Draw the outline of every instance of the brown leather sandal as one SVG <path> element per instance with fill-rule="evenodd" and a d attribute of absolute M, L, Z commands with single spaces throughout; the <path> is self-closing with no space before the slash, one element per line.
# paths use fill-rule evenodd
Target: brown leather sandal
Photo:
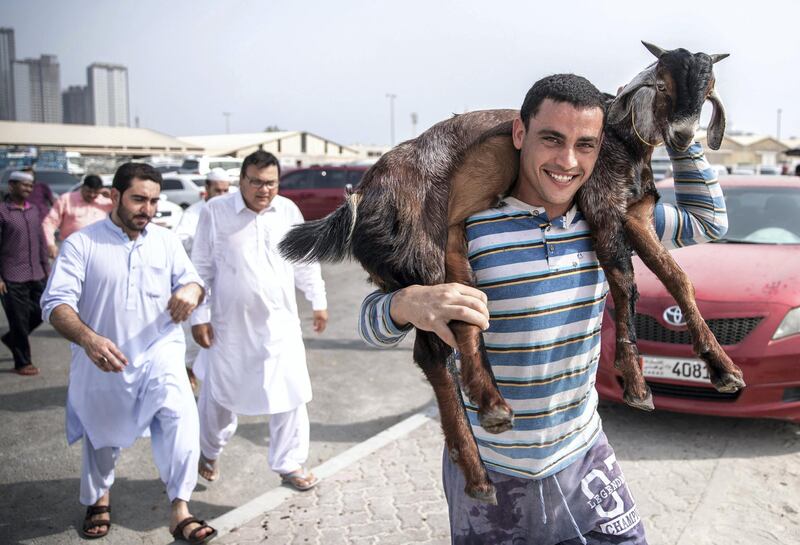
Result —
<path fill-rule="evenodd" d="M 110 516 L 111 508 L 109 505 L 102 505 L 100 506 L 88 506 L 85 517 L 83 522 L 81 535 L 86 539 L 98 539 L 106 536 L 110 530 L 111 526 Z M 92 520 L 92 516 L 107 513 L 109 514 L 109 520 Z M 96 533 L 88 533 L 88 530 L 105 526 L 107 530 Z"/>
<path fill-rule="evenodd" d="M 172 537 L 177 541 L 183 541 L 188 543 L 191 545 L 198 545 L 206 543 L 217 536 L 217 530 L 208 525 L 205 521 L 200 520 L 193 516 L 189 516 L 178 523 L 174 530 L 171 533 Z M 183 531 L 187 525 L 191 524 L 196 523 L 200 525 L 189 533 L 188 537 L 183 536 Z M 195 535 L 200 531 L 209 527 L 212 531 L 202 538 L 199 538 Z"/>

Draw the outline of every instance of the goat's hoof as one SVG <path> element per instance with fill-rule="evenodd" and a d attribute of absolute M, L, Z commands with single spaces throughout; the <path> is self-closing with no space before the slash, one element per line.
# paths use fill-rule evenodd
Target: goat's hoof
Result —
<path fill-rule="evenodd" d="M 647 387 L 646 395 L 643 397 L 636 397 L 628 392 L 624 392 L 623 398 L 626 404 L 634 408 L 646 411 L 653 411 L 655 407 L 653 401 L 652 393 L 649 387 Z"/>
<path fill-rule="evenodd" d="M 479 422 L 482 428 L 488 432 L 494 434 L 498 434 L 509 430 L 513 428 L 513 422 L 514 418 L 513 413 L 507 406 L 498 405 L 490 408 L 483 412 L 479 412 L 478 417 Z"/>
<path fill-rule="evenodd" d="M 734 393 L 745 387 L 746 385 L 742 377 L 729 372 L 724 372 L 716 378 L 712 378 L 712 383 L 718 392 L 727 393 Z"/>
<path fill-rule="evenodd" d="M 465 489 L 465 493 L 470 497 L 479 502 L 497 506 L 496 489 L 491 483 L 486 483 L 488 484 L 469 487 L 469 486 Z"/>

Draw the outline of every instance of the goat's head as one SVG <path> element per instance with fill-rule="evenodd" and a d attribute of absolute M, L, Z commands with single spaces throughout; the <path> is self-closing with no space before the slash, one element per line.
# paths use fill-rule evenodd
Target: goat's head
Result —
<path fill-rule="evenodd" d="M 644 46 L 659 60 L 635 77 L 613 101 L 608 111 L 608 123 L 617 124 L 623 121 L 630 122 L 639 137 L 651 143 L 662 141 L 674 149 L 685 150 L 693 141 L 698 127 L 702 107 L 706 99 L 712 103 L 713 111 L 707 134 L 708 146 L 714 150 L 720 147 L 725 127 L 725 112 L 721 101 L 714 87 L 713 64 L 725 58 L 728 54 L 709 55 L 704 53 L 692 53 L 684 49 L 665 50 L 643 41 Z"/>

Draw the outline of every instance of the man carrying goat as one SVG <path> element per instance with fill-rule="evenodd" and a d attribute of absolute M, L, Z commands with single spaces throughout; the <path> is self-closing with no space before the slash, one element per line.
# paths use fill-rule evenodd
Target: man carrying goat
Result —
<path fill-rule="evenodd" d="M 452 542 L 459 545 L 483 543 L 590 544 L 646 544 L 644 531 L 633 499 L 600 423 L 594 380 L 599 359 L 601 322 L 608 286 L 594 249 L 589 227 L 574 198 L 593 172 L 603 138 L 605 98 L 589 81 L 576 75 L 564 74 L 547 77 L 532 85 L 513 124 L 513 144 L 520 152 L 520 172 L 511 194 L 497 206 L 469 217 L 466 229 L 469 259 L 479 290 L 459 284 L 412 286 L 390 293 L 374 292 L 362 304 L 360 332 L 365 341 L 377 347 L 395 346 L 413 326 L 434 333 L 455 348 L 455 339 L 447 324 L 453 319 L 482 327 L 489 360 L 499 388 L 515 414 L 514 429 L 490 435 L 479 424 L 475 406 L 467 401 L 467 413 L 483 459 L 497 492 L 497 506 L 477 502 L 466 495 L 463 475 L 445 451 L 443 463 L 444 486 L 449 506 Z M 697 143 L 683 152 L 671 152 L 678 206 L 659 203 L 654 210 L 654 228 L 666 246 L 683 246 L 717 238 L 726 232 L 727 222 L 721 190 Z"/>

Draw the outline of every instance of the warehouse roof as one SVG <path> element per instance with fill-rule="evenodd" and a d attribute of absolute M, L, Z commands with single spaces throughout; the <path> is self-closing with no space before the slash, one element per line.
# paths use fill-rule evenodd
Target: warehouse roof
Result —
<path fill-rule="evenodd" d="M 105 153 L 114 152 L 138 155 L 165 153 L 203 153 L 203 147 L 150 129 L 122 127 L 112 127 L 85 125 L 18 122 L 10 121 L 0 121 L 0 145 L 13 146 L 34 146 L 46 148 L 60 148 L 70 151 Z"/>

